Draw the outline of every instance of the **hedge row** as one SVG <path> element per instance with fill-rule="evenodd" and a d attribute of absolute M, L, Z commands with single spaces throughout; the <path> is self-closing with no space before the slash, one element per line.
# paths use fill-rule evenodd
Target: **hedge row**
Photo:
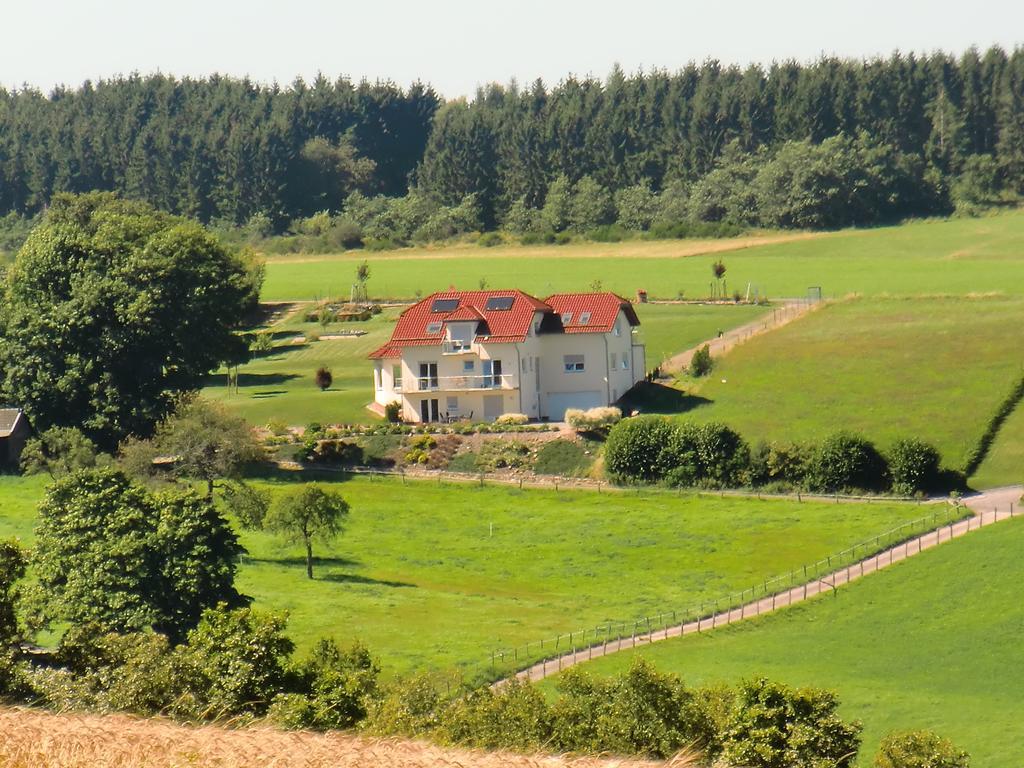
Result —
<path fill-rule="evenodd" d="M 772 485 L 804 489 L 816 492 L 887 491 L 908 495 L 937 491 L 943 483 L 940 454 L 932 445 L 916 439 L 900 439 L 885 456 L 867 438 L 847 432 L 837 432 L 818 444 L 760 444 L 753 451 L 741 436 L 726 425 L 715 423 L 697 424 L 673 421 L 657 416 L 642 416 L 623 421 L 610 431 L 606 445 L 605 464 L 611 478 L 622 483 L 663 483 L 675 487 L 702 487 L 717 488 Z"/>

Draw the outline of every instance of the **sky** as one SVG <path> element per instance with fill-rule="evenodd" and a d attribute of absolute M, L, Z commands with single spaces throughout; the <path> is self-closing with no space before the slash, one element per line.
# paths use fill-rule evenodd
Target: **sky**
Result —
<path fill-rule="evenodd" d="M 356 3 L 339 0 L 129 0 L 6 0 L 0 16 L 0 85 L 11 89 L 27 84 L 47 92 L 58 84 L 71 85 L 132 72 L 200 76 L 215 72 L 285 85 L 298 76 L 311 80 L 319 71 L 328 76 L 390 80 L 405 85 L 421 79 L 447 98 L 473 94 L 478 85 L 515 79 L 524 84 L 541 77 L 549 86 L 572 74 L 604 77 L 617 62 L 627 72 L 657 68 L 676 69 L 709 58 L 742 65 L 787 59 L 812 60 L 824 54 L 858 58 L 890 54 L 893 50 L 924 52 L 941 49 L 958 53 L 973 45 L 983 49 L 996 43 L 1008 49 L 1024 43 L 1024 0 L 976 0 L 954 3 L 943 0 L 678 0 L 561 1 L 525 0 L 492 4 L 484 0 L 372 0 Z"/>

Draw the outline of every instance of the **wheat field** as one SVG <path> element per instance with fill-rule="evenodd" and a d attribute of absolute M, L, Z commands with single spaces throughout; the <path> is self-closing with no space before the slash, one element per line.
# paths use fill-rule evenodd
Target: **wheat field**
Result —
<path fill-rule="evenodd" d="M 0 708 L 0 768 L 459 768 L 689 768 L 697 763 L 683 755 L 665 764 L 628 760 L 549 756 L 528 756 L 444 748 L 421 742 L 365 738 L 345 733 L 288 732 L 264 727 L 230 729 L 214 726 L 190 727 L 159 719 L 140 719 L 121 715 L 57 714 L 35 709 Z"/>

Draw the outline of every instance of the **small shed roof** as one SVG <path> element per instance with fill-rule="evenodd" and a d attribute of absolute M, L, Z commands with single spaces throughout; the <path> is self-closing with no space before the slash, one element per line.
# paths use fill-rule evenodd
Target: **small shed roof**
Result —
<path fill-rule="evenodd" d="M 19 409 L 13 408 L 0 408 L 0 438 L 6 438 L 11 436 L 14 432 L 18 425 L 20 420 L 24 418 L 23 412 Z"/>

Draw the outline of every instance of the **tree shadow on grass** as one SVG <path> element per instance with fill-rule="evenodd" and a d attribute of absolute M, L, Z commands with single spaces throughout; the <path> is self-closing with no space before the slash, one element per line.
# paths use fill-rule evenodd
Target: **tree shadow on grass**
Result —
<path fill-rule="evenodd" d="M 617 402 L 625 413 L 636 411 L 642 414 L 681 414 L 712 403 L 710 399 L 697 395 L 690 394 L 676 388 L 655 382 L 640 382 L 629 391 Z"/>
<path fill-rule="evenodd" d="M 274 565 L 291 566 L 301 566 L 304 570 L 306 563 L 305 557 L 299 556 L 291 557 L 269 558 L 260 558 L 248 556 L 243 556 L 243 560 L 252 563 L 261 563 Z M 359 561 L 340 557 L 317 557 L 313 556 L 313 563 L 314 569 L 321 567 L 349 567 L 361 565 Z"/>
<path fill-rule="evenodd" d="M 281 373 L 259 374 L 240 372 L 238 376 L 238 384 L 239 388 L 264 386 L 279 385 L 286 383 L 295 379 L 300 378 L 300 374 L 288 373 Z"/>
<path fill-rule="evenodd" d="M 390 587 L 395 588 L 416 588 L 415 584 L 403 582 L 374 579 L 349 573 L 331 572 L 324 575 L 317 575 L 315 565 L 314 566 L 314 575 L 317 580 L 327 581 L 340 584 L 353 584 Z"/>

